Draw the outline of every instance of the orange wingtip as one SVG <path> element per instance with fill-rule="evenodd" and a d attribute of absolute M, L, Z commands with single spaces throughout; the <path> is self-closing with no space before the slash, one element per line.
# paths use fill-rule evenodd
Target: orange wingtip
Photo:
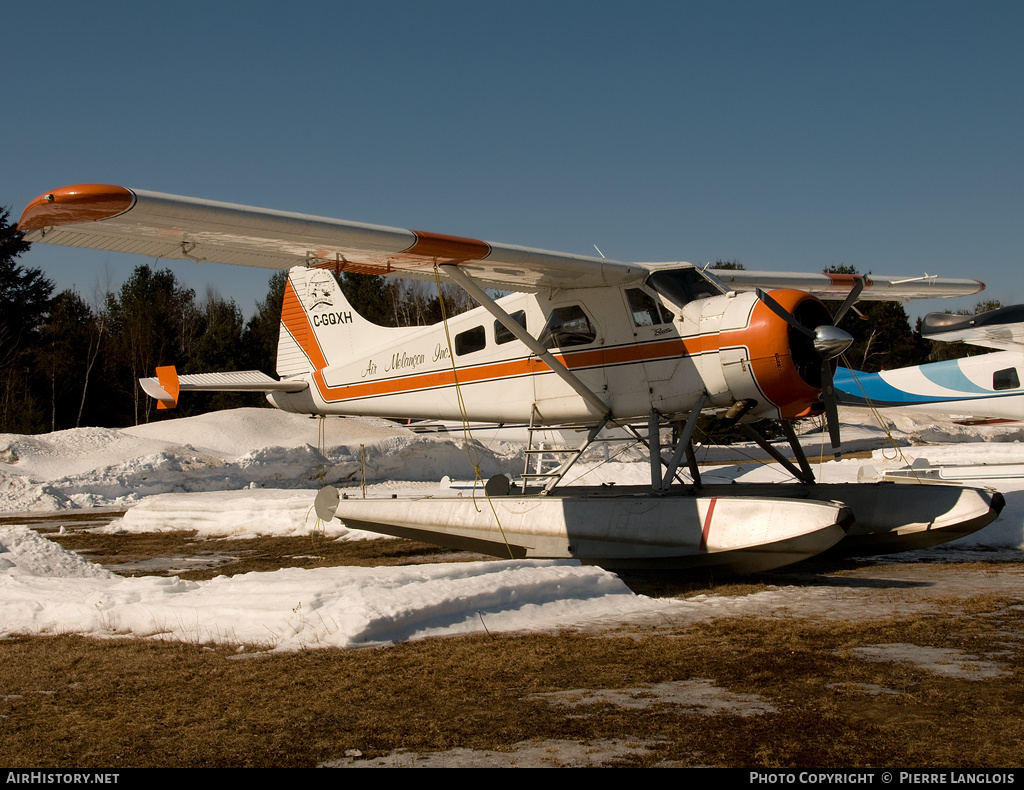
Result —
<path fill-rule="evenodd" d="M 157 401 L 157 409 L 175 409 L 180 391 L 180 384 L 175 366 L 164 366 L 156 368 L 156 372 L 157 378 L 162 388 L 171 396 L 173 400 L 169 402 L 161 400 Z"/>
<path fill-rule="evenodd" d="M 26 207 L 18 223 L 18 230 L 25 231 L 66 224 L 102 220 L 116 216 L 131 208 L 135 201 L 135 195 L 129 189 L 118 186 L 98 184 L 84 184 L 59 188 L 38 197 Z"/>

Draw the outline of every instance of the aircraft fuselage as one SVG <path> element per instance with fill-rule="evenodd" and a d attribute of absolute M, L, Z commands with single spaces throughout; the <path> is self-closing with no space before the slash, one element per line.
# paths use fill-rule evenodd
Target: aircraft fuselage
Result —
<path fill-rule="evenodd" d="M 754 400 L 750 416 L 791 418 L 810 410 L 821 389 L 803 379 L 794 361 L 788 326 L 751 293 L 713 293 L 678 304 L 640 282 L 632 287 L 568 290 L 547 294 L 517 293 L 497 300 L 497 304 L 554 354 L 607 408 L 613 419 L 646 418 L 652 408 L 666 416 L 688 414 L 697 398 L 706 391 L 710 408 L 727 408 L 739 400 Z M 550 424 L 594 419 L 596 408 L 555 374 L 482 306 L 427 327 L 387 328 L 363 320 L 325 280 L 326 271 L 294 269 L 285 295 L 278 366 L 281 377 L 310 377 L 311 387 L 302 393 L 271 393 L 272 403 L 283 409 L 305 413 L 491 421 L 530 421 L 535 407 L 539 421 Z M 798 291 L 774 291 L 792 309 L 813 297 Z"/>

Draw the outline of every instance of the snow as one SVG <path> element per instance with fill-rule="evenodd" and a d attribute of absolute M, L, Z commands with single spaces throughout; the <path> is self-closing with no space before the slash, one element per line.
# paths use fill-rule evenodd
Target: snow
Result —
<path fill-rule="evenodd" d="M 21 524 L 0 525 L 0 633 L 78 633 L 104 637 L 128 635 L 203 643 L 220 642 L 276 651 L 385 644 L 439 635 L 528 630 L 533 631 L 637 621 L 667 613 L 703 618 L 777 604 L 778 592 L 768 591 L 740 599 L 708 596 L 685 600 L 658 600 L 634 594 L 615 574 L 569 561 L 479 561 L 378 568 L 287 569 L 197 581 L 160 577 L 121 577 L 87 561 Z M 380 536 L 318 523 L 311 507 L 321 485 L 366 486 L 370 495 L 437 489 L 440 479 L 472 480 L 477 463 L 483 478 L 498 472 L 515 474 L 522 470 L 522 450 L 482 451 L 477 460 L 449 438 L 417 435 L 389 421 L 355 418 L 316 420 L 268 409 L 240 409 L 119 430 L 85 428 L 37 436 L 0 435 L 0 514 L 35 513 L 101 506 L 129 507 L 126 516 L 100 528 L 109 531 L 195 530 L 204 538 L 305 535 L 317 528 L 329 539 L 357 540 Z M 844 482 L 923 459 L 933 463 L 1012 463 L 1024 461 L 1023 433 L 1017 428 L 965 428 L 929 418 L 927 422 L 901 417 L 886 432 L 861 410 L 844 410 L 844 447 L 873 449 L 872 458 L 823 463 L 816 471 L 821 482 Z M 1024 543 L 1024 479 L 1008 478 L 985 481 L 1005 495 L 1008 504 L 998 521 L 945 550 L 1000 549 L 1017 558 Z M 650 472 L 646 462 L 610 461 L 584 473 L 578 483 L 645 483 Z M 786 477 L 775 465 L 724 463 L 704 472 L 706 481 L 772 482 Z M 787 606 L 813 608 L 817 593 L 805 590 L 803 599 L 788 598 Z M 808 437 L 806 447 L 811 451 L 818 437 Z"/>
<path fill-rule="evenodd" d="M 166 493 L 229 491 L 247 487 L 314 488 L 355 483 L 393 479 L 436 482 L 444 475 L 473 476 L 473 466 L 465 451 L 449 439 L 418 435 L 385 419 L 339 418 L 319 420 L 269 409 L 249 408 L 163 421 L 126 429 L 80 428 L 36 436 L 0 434 L 0 512 L 48 510 L 105 505 L 132 505 L 149 496 Z M 483 475 L 509 470 L 510 459 L 483 450 L 479 462 Z"/>

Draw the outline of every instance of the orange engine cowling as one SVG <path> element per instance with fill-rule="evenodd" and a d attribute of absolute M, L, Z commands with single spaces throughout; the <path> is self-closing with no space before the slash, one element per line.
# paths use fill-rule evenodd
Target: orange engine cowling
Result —
<path fill-rule="evenodd" d="M 822 357 L 815 349 L 812 338 L 792 326 L 759 299 L 751 301 L 736 299 L 723 318 L 720 347 L 723 372 L 730 391 L 736 400 L 753 399 L 758 403 L 750 412 L 751 416 L 789 419 L 821 413 Z M 785 289 L 772 291 L 769 295 L 801 324 L 811 330 L 823 325 L 833 326 L 831 314 L 817 297 L 802 291 Z"/>

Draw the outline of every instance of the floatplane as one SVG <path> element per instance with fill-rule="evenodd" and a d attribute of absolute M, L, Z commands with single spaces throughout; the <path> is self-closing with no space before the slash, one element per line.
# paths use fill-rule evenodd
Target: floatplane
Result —
<path fill-rule="evenodd" d="M 537 431 L 583 429 L 580 445 L 566 449 L 558 467 L 514 483 L 495 475 L 476 496 L 418 496 L 363 500 L 327 487 L 316 496 L 317 515 L 357 528 L 510 558 L 571 558 L 611 568 L 705 568 L 734 573 L 762 571 L 811 557 L 859 535 L 862 545 L 883 544 L 888 551 L 929 545 L 974 531 L 996 519 L 1004 501 L 995 491 L 957 486 L 831 485 L 817 483 L 792 423 L 800 418 L 824 414 L 836 458 L 842 452 L 833 377 L 836 357 L 852 340 L 834 325 L 857 301 L 969 296 L 985 287 L 975 280 L 714 270 L 685 263 L 622 262 L 104 185 L 78 185 L 46 192 L 27 206 L 18 225 L 28 241 L 120 251 L 161 258 L 287 269 L 275 379 L 252 370 L 180 376 L 169 365 L 141 384 L 164 407 L 174 406 L 182 392 L 205 390 L 262 391 L 275 407 L 302 414 L 522 423 Z M 428 327 L 388 328 L 369 323 L 346 301 L 336 276 L 348 272 L 457 283 L 481 306 Z M 694 457 L 694 430 L 701 413 L 740 427 L 793 475 L 795 483 L 766 486 L 705 485 Z M 648 449 L 650 486 L 573 487 L 565 473 L 608 430 L 627 431 Z M 792 461 L 749 425 L 766 417 L 779 422 L 790 444 Z M 821 299 L 844 300 L 834 316 Z M 513 292 L 495 299 L 491 289 Z"/>
<path fill-rule="evenodd" d="M 930 313 L 921 321 L 921 335 L 929 340 L 966 343 L 988 349 L 989 353 L 872 373 L 861 372 L 838 367 L 834 376 L 836 395 L 841 404 L 905 411 L 946 417 L 954 424 L 978 426 L 1001 426 L 1019 424 L 1024 420 L 1024 305 L 1013 305 L 973 315 Z M 884 471 L 883 478 L 977 482 L 998 478 L 1024 478 L 1024 463 L 932 464 L 923 459 L 918 459 L 907 468 Z"/>
<path fill-rule="evenodd" d="M 1013 305 L 974 315 L 930 313 L 921 321 L 921 337 L 942 342 L 962 342 L 990 349 L 988 353 L 873 373 L 837 368 L 833 381 L 839 402 L 850 405 L 868 405 L 948 416 L 955 423 L 973 425 L 997 425 L 1024 421 L 1024 305 Z"/>

